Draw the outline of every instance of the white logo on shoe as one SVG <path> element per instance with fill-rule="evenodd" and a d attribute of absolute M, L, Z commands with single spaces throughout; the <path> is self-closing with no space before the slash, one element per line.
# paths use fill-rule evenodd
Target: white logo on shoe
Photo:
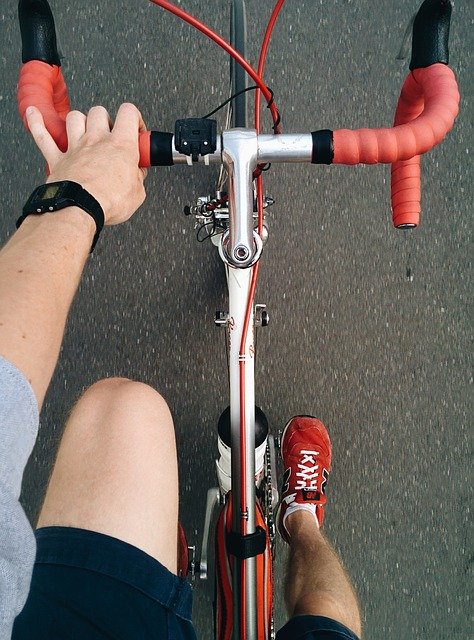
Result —
<path fill-rule="evenodd" d="M 296 472 L 296 476 L 300 478 L 297 482 L 296 489 L 312 489 L 317 490 L 317 479 L 319 476 L 318 470 L 319 466 L 316 462 L 316 456 L 320 455 L 317 451 L 301 450 L 302 459 L 298 466 L 301 471 Z"/>

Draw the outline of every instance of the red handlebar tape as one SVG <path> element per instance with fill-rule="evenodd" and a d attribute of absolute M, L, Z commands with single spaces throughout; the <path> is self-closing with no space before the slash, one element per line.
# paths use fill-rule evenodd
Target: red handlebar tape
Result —
<path fill-rule="evenodd" d="M 396 227 L 416 226 L 419 222 L 420 204 L 420 178 L 419 155 L 427 151 L 440 142 L 452 127 L 459 109 L 459 93 L 454 73 L 446 64 L 437 63 L 425 68 L 413 69 L 404 83 L 398 104 L 393 128 L 378 129 L 338 130 L 332 133 L 333 146 L 325 139 L 319 149 L 324 151 L 320 158 L 313 157 L 313 162 L 330 162 L 332 153 L 334 164 L 392 163 L 392 198 L 393 222 Z M 34 105 L 41 110 L 47 128 L 63 152 L 67 149 L 67 140 L 65 120 L 70 108 L 65 82 L 58 66 L 34 60 L 24 64 L 21 69 L 18 90 L 18 101 L 20 114 L 26 126 L 25 113 L 27 106 Z M 153 164 L 172 164 L 169 147 L 171 138 L 163 138 L 172 134 L 140 133 L 140 167 L 148 167 Z M 158 156 L 162 159 L 158 162 L 154 159 Z M 325 137 L 330 132 L 324 130 Z"/>
<path fill-rule="evenodd" d="M 65 82 L 60 67 L 56 65 L 50 65 L 42 61 L 32 60 L 22 65 L 20 73 L 17 98 L 20 115 L 27 128 L 25 113 L 28 106 L 34 106 L 41 110 L 47 129 L 63 152 L 67 150 L 67 137 L 65 123 L 66 115 L 71 110 Z"/>
<path fill-rule="evenodd" d="M 391 191 L 393 223 L 396 228 L 417 225 L 419 221 L 421 193 L 420 182 L 420 154 L 440 143 L 451 129 L 459 110 L 460 97 L 456 80 L 453 71 L 445 64 L 435 64 L 428 67 L 413 70 L 404 83 L 395 116 L 394 126 L 398 128 L 410 127 L 406 135 L 408 148 L 410 137 L 414 137 L 418 143 L 416 155 L 406 158 L 400 157 L 392 164 L 391 179 Z"/>
<path fill-rule="evenodd" d="M 27 123 L 25 115 L 26 109 L 30 106 L 36 106 L 42 113 L 46 127 L 56 142 L 61 151 L 65 152 L 67 148 L 67 137 L 65 120 L 68 113 L 71 110 L 65 82 L 60 67 L 36 60 L 32 60 L 22 65 L 20 72 L 17 97 L 20 115 L 27 129 Z M 140 133 L 139 140 L 140 157 L 139 166 L 144 167 L 150 167 L 150 132 Z"/>
<path fill-rule="evenodd" d="M 378 129 L 340 130 L 334 131 L 334 163 L 350 165 L 360 163 L 372 164 L 379 163 L 392 163 L 392 198 L 393 222 L 396 227 L 415 226 L 419 223 L 420 203 L 420 180 L 419 155 L 428 151 L 440 142 L 452 127 L 459 110 L 459 92 L 454 74 L 450 68 L 443 64 L 434 64 L 428 67 L 413 70 L 404 83 L 398 104 L 393 128 Z"/>

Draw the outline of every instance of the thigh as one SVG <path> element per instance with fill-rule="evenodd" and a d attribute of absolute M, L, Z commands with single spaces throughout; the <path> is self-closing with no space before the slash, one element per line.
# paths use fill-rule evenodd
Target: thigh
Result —
<path fill-rule="evenodd" d="M 113 378 L 97 382 L 85 392 L 73 409 L 65 429 L 37 527 L 63 526 L 86 529 L 115 537 L 143 550 L 175 574 L 177 561 L 178 481 L 174 428 L 170 412 L 164 399 L 153 389 L 147 385 L 120 378 Z"/>
<path fill-rule="evenodd" d="M 146 640 L 197 640 L 191 621 L 192 592 L 189 584 L 166 569 L 161 563 L 135 547 L 115 538 L 86 530 L 61 527 L 48 527 L 36 531 L 37 555 L 27 602 L 14 624 L 12 640 Z"/>

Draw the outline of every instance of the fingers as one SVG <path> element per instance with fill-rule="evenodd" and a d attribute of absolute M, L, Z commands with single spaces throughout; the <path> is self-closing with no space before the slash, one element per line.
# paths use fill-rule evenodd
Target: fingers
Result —
<path fill-rule="evenodd" d="M 141 114 L 135 105 L 128 103 L 124 103 L 119 108 L 112 133 L 115 136 L 124 143 L 132 145 L 138 150 L 138 138 L 139 132 L 143 132 L 147 130 Z"/>
<path fill-rule="evenodd" d="M 86 131 L 86 116 L 82 113 L 78 111 L 70 111 L 66 118 L 66 126 L 68 141 L 68 149 L 76 149 L 79 142 Z"/>
<path fill-rule="evenodd" d="M 112 127 L 112 122 L 106 109 L 102 106 L 94 106 L 89 111 L 86 121 L 86 129 L 88 134 L 96 135 L 100 136 L 111 131 Z"/>
<path fill-rule="evenodd" d="M 26 116 L 29 129 L 32 136 L 49 166 L 54 166 L 56 163 L 62 156 L 61 152 L 53 138 L 48 131 L 45 126 L 43 117 L 40 111 L 35 107 L 29 107 L 26 111 Z"/>
<path fill-rule="evenodd" d="M 126 144 L 130 145 L 138 150 L 139 144 L 139 134 L 148 130 L 147 129 L 140 111 L 138 110 L 136 106 L 130 103 L 123 103 L 119 108 L 113 129 L 111 133 Z M 145 180 L 149 171 L 145 168 L 140 168 L 139 170 L 143 176 L 141 180 Z"/>

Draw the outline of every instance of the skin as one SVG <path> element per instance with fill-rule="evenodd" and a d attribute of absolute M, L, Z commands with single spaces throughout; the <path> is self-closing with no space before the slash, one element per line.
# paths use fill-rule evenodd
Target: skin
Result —
<path fill-rule="evenodd" d="M 158 393 L 146 385 L 122 379 L 100 381 L 88 389 L 73 410 L 67 425 L 40 518 L 40 526 L 64 525 L 95 530 L 134 544 L 159 560 L 172 571 L 176 571 L 176 535 L 178 500 L 177 462 L 172 419 L 165 402 Z M 95 231 L 95 221 L 80 208 L 70 207 L 61 211 L 28 217 L 0 252 L 0 354 L 17 366 L 29 380 L 41 409 L 58 357 L 68 313 L 90 250 Z M 27 112 L 28 126 L 50 169 L 49 182 L 69 179 L 79 183 L 98 200 L 104 211 L 106 225 L 119 224 L 129 219 L 145 200 L 144 180 L 147 172 L 138 167 L 138 135 L 146 128 L 139 112 L 131 103 L 120 106 L 114 125 L 104 107 L 92 107 L 87 116 L 74 110 L 67 116 L 68 150 L 62 154 L 46 129 L 40 112 L 32 107 Z M 315 520 L 309 513 L 297 512 L 287 518 L 287 527 L 291 540 L 285 596 L 290 616 L 309 614 L 332 617 L 360 634 L 361 626 L 357 599 L 338 557 L 321 533 Z"/>
<path fill-rule="evenodd" d="M 356 594 L 338 556 L 321 531 L 314 517 L 306 511 L 297 511 L 287 517 L 286 526 L 291 539 L 285 586 L 285 599 L 288 613 L 291 617 L 301 615 L 316 615 L 328 617 L 340 622 L 361 637 L 361 619 L 359 606 Z"/>
<path fill-rule="evenodd" d="M 78 402 L 68 420 L 39 521 L 39 526 L 69 526 L 97 531 L 129 542 L 157 559 L 171 571 L 176 572 L 177 557 L 178 481 L 174 428 L 171 415 L 163 398 L 152 387 L 121 378 L 99 381 L 90 387 Z M 30 381 L 40 409 L 56 365 L 69 309 L 90 251 L 96 225 L 91 216 L 79 208 L 71 207 L 61 211 L 28 217 L 0 253 L 0 354 L 16 365 Z M 104 107 L 92 107 L 87 116 L 75 110 L 67 115 L 68 151 L 62 154 L 46 129 L 40 112 L 33 108 L 27 112 L 28 126 L 50 169 L 49 182 L 72 180 L 79 183 L 98 200 L 104 211 L 106 225 L 119 224 L 129 219 L 145 200 L 145 170 L 139 168 L 138 135 L 146 127 L 135 105 L 122 104 L 113 125 Z"/>
<path fill-rule="evenodd" d="M 67 315 L 89 253 L 96 226 L 91 216 L 78 208 L 71 207 L 61 211 L 28 217 L 0 253 L 0 354 L 16 365 L 26 376 L 33 388 L 40 408 L 55 368 L 64 332 Z M 144 180 L 147 172 L 138 167 L 138 134 L 146 128 L 137 107 L 125 103 L 119 109 L 115 123 L 112 128 L 109 115 L 103 107 L 92 107 L 87 116 L 77 111 L 69 113 L 66 122 L 69 144 L 68 152 L 62 153 L 46 129 L 39 109 L 30 108 L 27 114 L 28 126 L 50 169 L 49 182 L 71 179 L 79 183 L 97 199 L 104 210 L 106 225 L 118 224 L 128 220 L 145 200 Z"/>

